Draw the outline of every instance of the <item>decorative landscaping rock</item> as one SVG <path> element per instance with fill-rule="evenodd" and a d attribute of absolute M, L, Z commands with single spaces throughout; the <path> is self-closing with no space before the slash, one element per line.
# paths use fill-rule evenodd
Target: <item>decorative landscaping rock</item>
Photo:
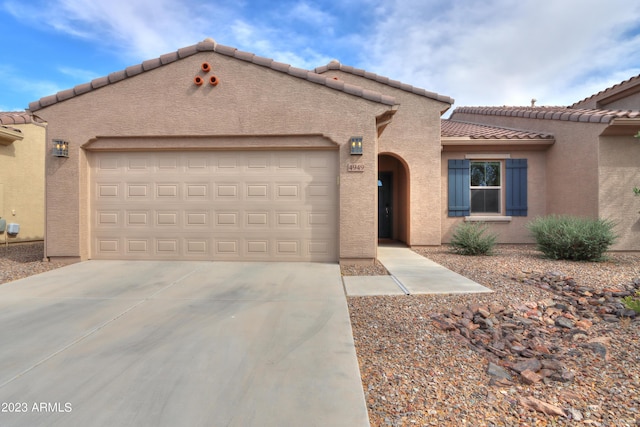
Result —
<path fill-rule="evenodd" d="M 590 336 L 593 325 L 601 321 L 618 323 L 622 317 L 635 319 L 623 305 L 620 299 L 633 294 L 640 288 L 640 279 L 619 288 L 606 288 L 600 291 L 577 285 L 573 279 L 557 271 L 544 274 L 532 274 L 520 280 L 526 283 L 556 293 L 554 298 L 536 302 L 532 301 L 509 307 L 494 303 L 487 305 L 472 303 L 465 307 L 455 307 L 448 313 L 432 315 L 432 321 L 439 329 L 458 333 L 471 347 L 485 356 L 491 362 L 487 372 L 494 378 L 509 381 L 513 378 L 504 375 L 504 368 L 511 369 L 525 384 L 535 384 L 543 380 L 569 383 L 574 380 L 575 374 L 565 368 L 561 361 L 563 357 L 581 357 L 583 353 L 577 349 L 589 351 L 606 362 L 610 356 L 607 348 L 608 338 Z"/>

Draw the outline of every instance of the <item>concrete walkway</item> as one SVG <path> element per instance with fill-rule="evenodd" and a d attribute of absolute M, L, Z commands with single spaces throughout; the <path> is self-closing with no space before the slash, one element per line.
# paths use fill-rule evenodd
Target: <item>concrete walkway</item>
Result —
<path fill-rule="evenodd" d="M 418 294 L 443 294 L 492 292 L 491 290 L 428 259 L 414 252 L 405 246 L 393 245 L 378 246 L 378 259 L 389 272 L 390 276 L 343 276 L 347 296 L 401 295 Z"/>

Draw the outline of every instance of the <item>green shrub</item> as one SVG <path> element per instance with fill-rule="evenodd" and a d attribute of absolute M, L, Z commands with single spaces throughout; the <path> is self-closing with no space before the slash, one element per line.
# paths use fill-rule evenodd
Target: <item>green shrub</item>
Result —
<path fill-rule="evenodd" d="M 488 232 L 488 227 L 485 223 L 471 222 L 464 222 L 457 226 L 452 237 L 451 243 L 452 249 L 455 253 L 463 255 L 491 255 L 496 242 L 497 236 L 496 234 Z"/>
<path fill-rule="evenodd" d="M 609 220 L 580 218 L 581 217 L 551 215 L 551 216 L 537 218 L 526 225 L 536 240 L 538 249 L 547 257 L 553 259 L 562 259 L 578 261 L 599 261 L 603 259 L 604 254 L 617 238 L 613 230 L 615 223 Z"/>
<path fill-rule="evenodd" d="M 640 314 L 640 291 L 636 291 L 635 298 L 630 296 L 624 297 L 622 300 L 623 304 L 629 309 L 634 310 L 635 312 Z"/>

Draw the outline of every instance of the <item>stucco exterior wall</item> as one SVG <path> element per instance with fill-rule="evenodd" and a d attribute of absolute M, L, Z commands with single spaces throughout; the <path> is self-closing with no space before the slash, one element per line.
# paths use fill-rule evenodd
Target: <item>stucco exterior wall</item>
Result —
<path fill-rule="evenodd" d="M 492 150 L 470 148 L 466 149 L 459 149 L 443 152 L 441 173 L 442 191 L 442 227 L 443 243 L 450 243 L 453 232 L 458 225 L 465 221 L 464 217 L 449 217 L 447 210 L 448 202 L 447 197 L 448 189 L 448 159 L 464 159 L 466 154 L 495 154 L 497 159 L 504 163 L 503 158 L 507 155 L 514 159 L 527 159 L 528 168 L 527 172 L 528 213 L 527 217 L 513 216 L 509 222 L 487 222 L 491 231 L 498 235 L 498 243 L 510 244 L 533 243 L 534 241 L 525 226 L 530 221 L 535 218 L 546 214 L 546 194 L 548 190 L 547 175 L 547 166 L 546 151 L 537 150 L 533 151 L 524 151 L 505 149 L 498 149 Z M 504 209 L 505 203 L 504 192 L 503 190 L 501 205 Z M 503 165 L 503 184 L 505 178 Z"/>
<path fill-rule="evenodd" d="M 45 127 L 40 124 L 32 123 L 28 124 L 13 124 L 12 127 L 21 131 L 24 136 L 22 140 L 15 141 L 8 145 L 0 145 L 0 217 L 4 219 L 9 223 L 17 223 L 21 226 L 17 237 L 9 237 L 9 242 L 40 240 L 44 239 L 44 173 L 45 151 L 44 145 L 45 133 Z M 3 244 L 7 236 L 5 232 L 0 239 Z"/>
<path fill-rule="evenodd" d="M 607 103 L 606 104 L 602 103 L 598 107 L 608 109 L 615 110 L 636 110 L 636 111 L 640 109 L 640 92 L 632 94 L 624 98 Z"/>
<path fill-rule="evenodd" d="M 574 215 L 593 218 L 597 218 L 599 209 L 598 196 L 599 189 L 598 166 L 598 136 L 607 125 L 606 124 L 537 119 L 528 119 L 516 117 L 455 113 L 451 118 L 457 120 L 553 134 L 555 138 L 555 144 L 546 151 L 547 194 L 546 201 L 546 213 Z"/>
<path fill-rule="evenodd" d="M 340 257 L 373 259 L 376 253 L 377 242 L 373 231 L 376 225 L 376 167 L 378 147 L 376 117 L 393 107 L 374 102 L 297 78 L 271 69 L 213 52 L 202 52 L 197 54 L 39 110 L 35 113 L 48 122 L 47 144 L 49 148 L 52 139 L 60 138 L 70 141 L 70 155 L 68 159 L 47 157 L 47 201 L 48 205 L 46 250 L 49 257 L 88 257 L 89 205 L 89 172 L 86 152 L 79 147 L 97 137 L 138 136 L 181 136 L 214 135 L 280 135 L 323 134 L 340 146 L 340 176 L 335 185 L 340 185 Z M 207 84 L 196 86 L 193 82 L 194 76 L 201 75 L 200 66 L 206 60 L 221 83 L 214 87 Z M 348 144 L 350 136 L 363 136 L 364 154 L 358 157 L 350 156 Z M 349 162 L 365 163 L 365 172 L 346 172 Z"/>
<path fill-rule="evenodd" d="M 617 250 L 640 250 L 640 196 L 634 195 L 632 189 L 640 186 L 640 141 L 630 136 L 609 136 L 600 138 L 599 154 L 600 152 L 599 185 L 599 205 L 601 218 L 613 220 L 617 224 L 616 231 L 619 237 L 612 249 Z"/>
<path fill-rule="evenodd" d="M 440 139 L 441 133 L 440 114 L 450 106 L 442 102 L 399 89 L 359 76 L 337 70 L 330 70 L 322 74 L 337 77 L 346 82 L 377 91 L 394 97 L 400 105 L 392 121 L 381 136 L 379 142 L 378 153 L 393 155 L 407 165 L 409 186 L 408 227 L 397 227 L 400 234 L 408 233 L 407 245 L 414 246 L 440 245 L 441 241 L 440 213 L 441 207 L 441 191 L 440 178 L 441 150 Z"/>

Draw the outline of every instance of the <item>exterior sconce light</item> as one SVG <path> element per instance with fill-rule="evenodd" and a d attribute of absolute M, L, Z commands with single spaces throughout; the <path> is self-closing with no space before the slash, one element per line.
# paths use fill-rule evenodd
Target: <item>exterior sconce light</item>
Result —
<path fill-rule="evenodd" d="M 363 137 L 359 136 L 361 137 L 351 137 L 350 140 L 350 154 L 353 155 L 362 155 L 363 153 L 363 149 L 362 145 Z"/>
<path fill-rule="evenodd" d="M 67 141 L 61 140 L 53 140 L 53 148 L 52 153 L 54 157 L 69 157 L 69 144 Z"/>

